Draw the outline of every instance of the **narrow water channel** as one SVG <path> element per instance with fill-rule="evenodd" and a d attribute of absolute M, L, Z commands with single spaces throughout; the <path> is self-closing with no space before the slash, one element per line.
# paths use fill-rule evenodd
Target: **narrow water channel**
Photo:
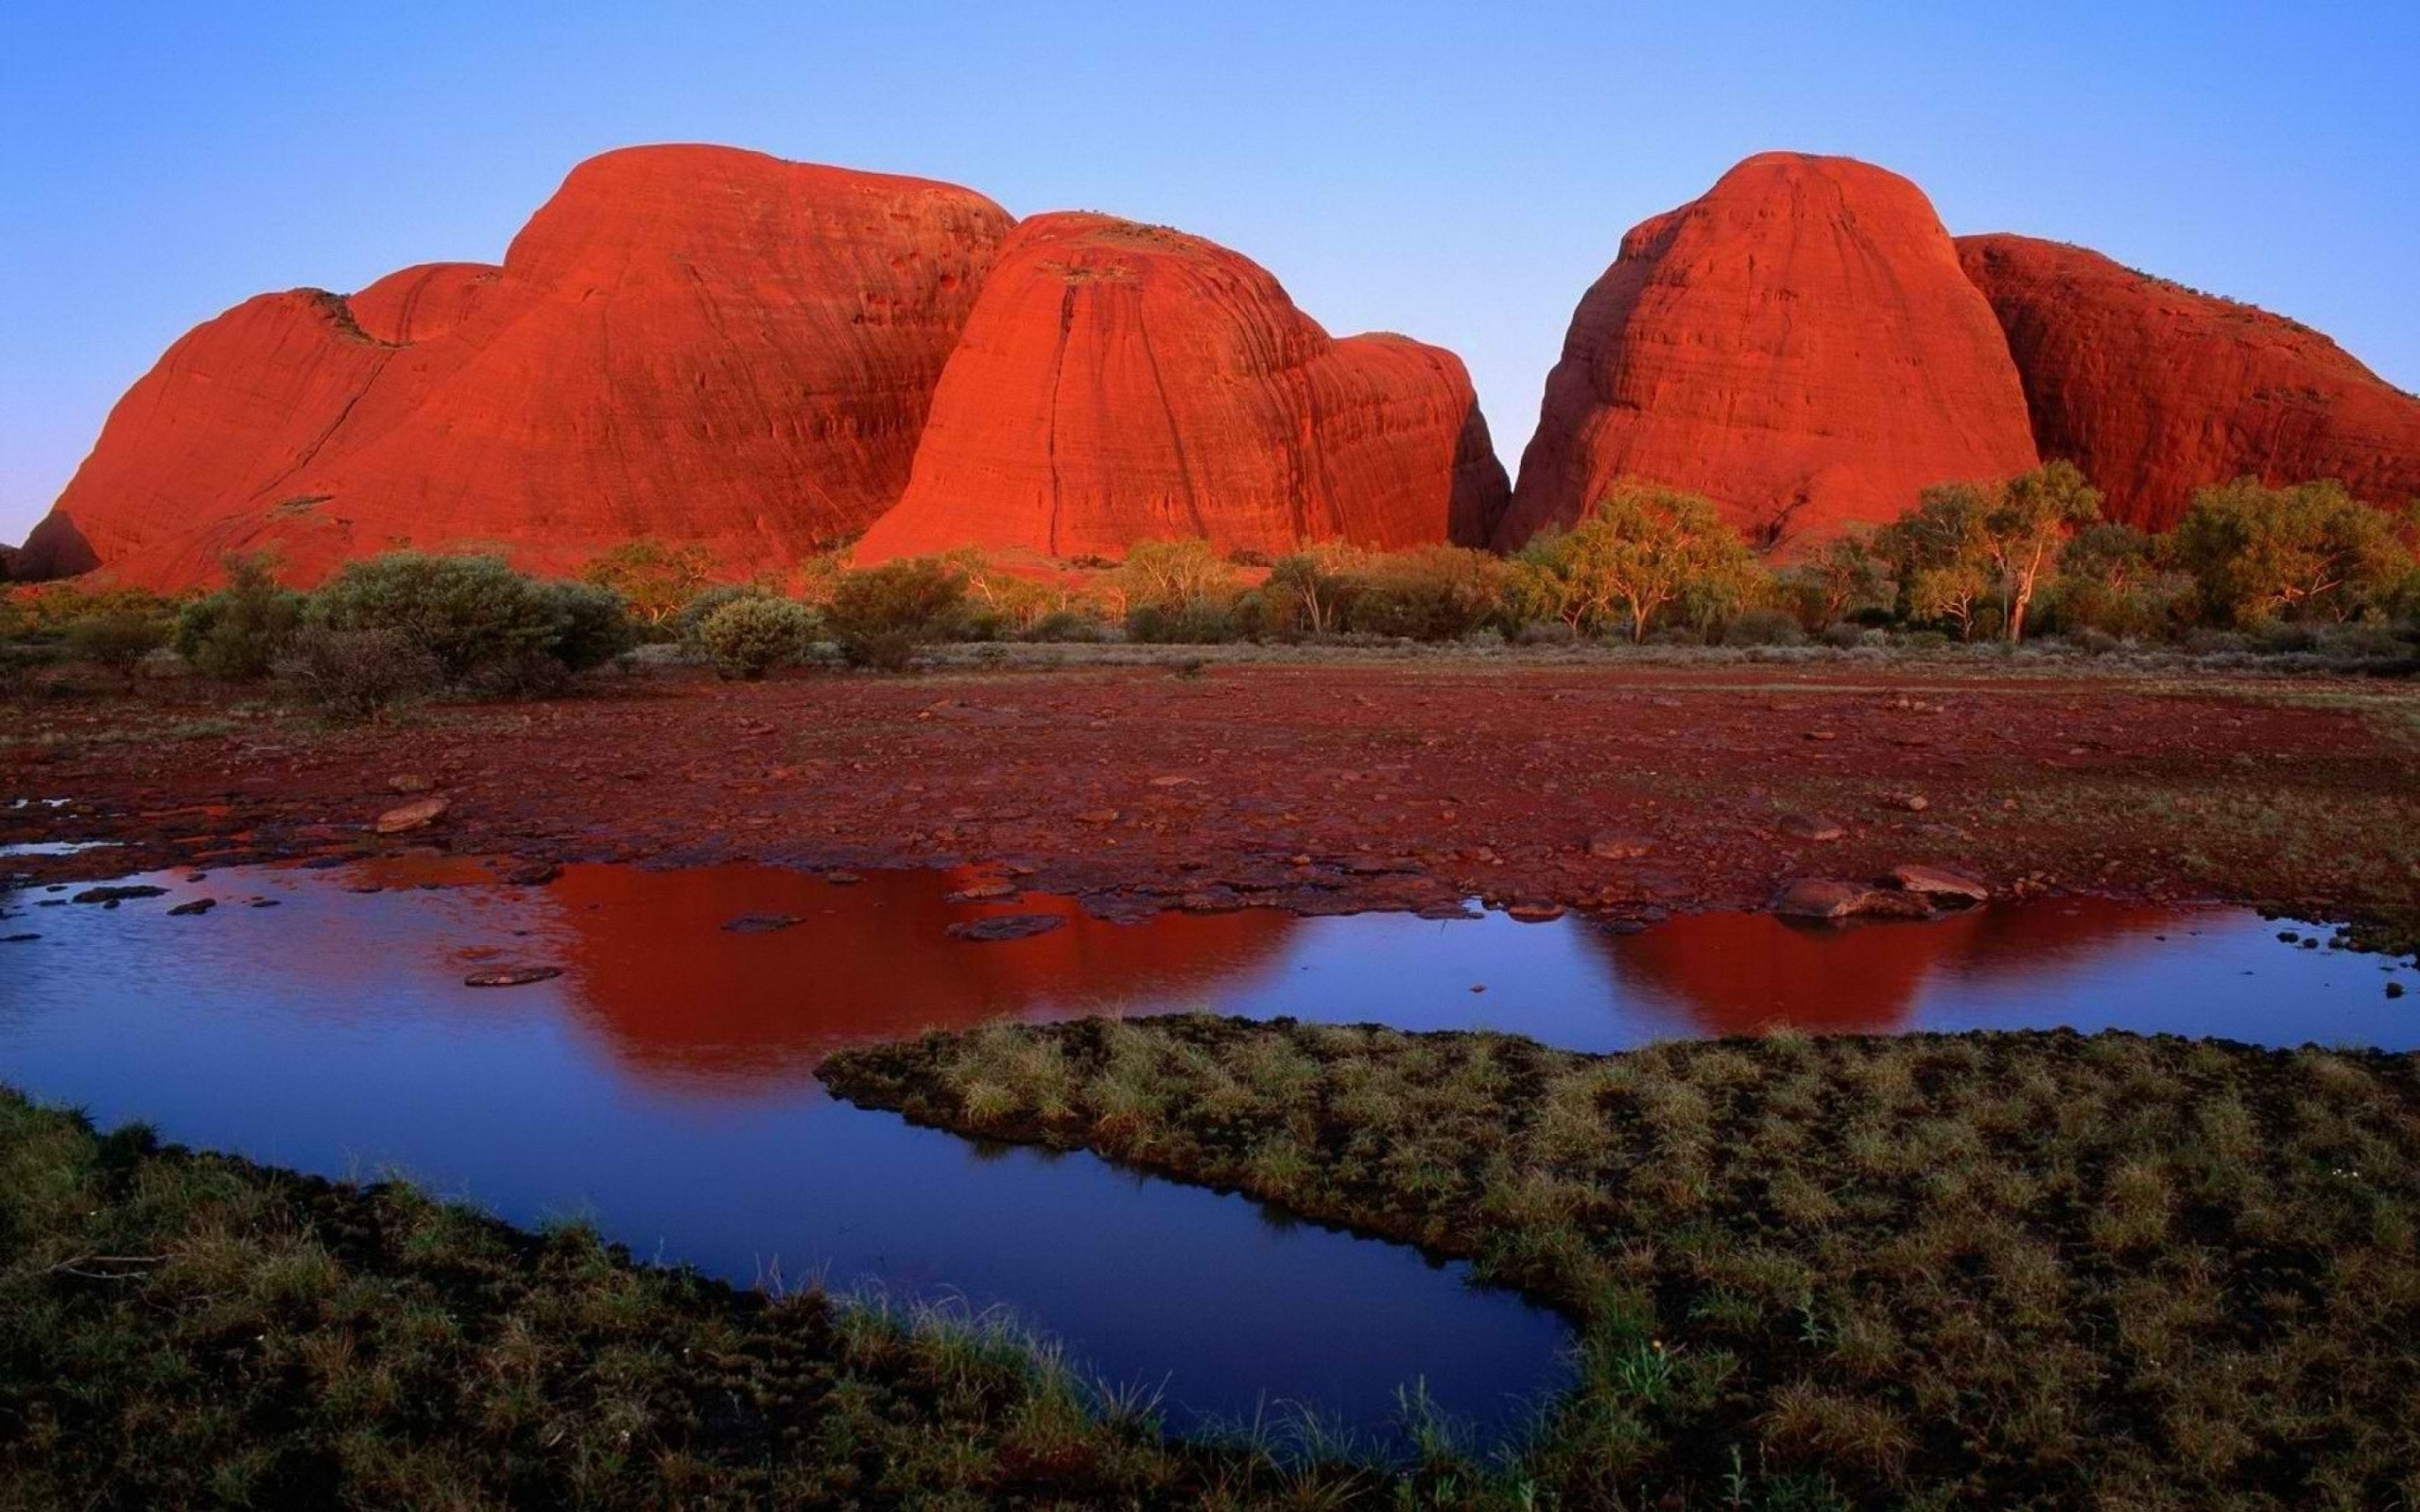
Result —
<path fill-rule="evenodd" d="M 1583 921 L 1426 920 L 1393 914 L 1312 919 L 1261 911 L 1105 923 L 1060 898 L 950 899 L 984 880 L 972 872 L 871 873 L 845 886 L 807 873 L 736 865 L 669 871 L 579 865 L 539 885 L 509 886 L 481 860 L 430 856 L 120 879 L 160 895 L 77 903 L 86 885 L 0 892 L 0 1080 L 112 1123 L 148 1119 L 169 1138 L 332 1175 L 397 1170 L 519 1222 L 582 1215 L 644 1257 L 684 1262 L 745 1283 L 777 1275 L 1011 1309 L 1110 1380 L 1160 1386 L 1178 1423 L 1305 1401 L 1366 1429 L 1384 1424 L 1396 1388 L 1419 1377 L 1453 1414 L 1500 1430 L 1559 1382 L 1560 1320 L 1398 1246 L 1292 1223 L 1243 1200 L 1121 1172 L 1087 1156 L 983 1147 L 831 1101 L 812 1070 L 835 1047 L 994 1018 L 1205 1009 L 1423 1027 L 1499 1027 L 1582 1050 L 1792 1023 L 1815 1031 L 2066 1024 L 2217 1034 L 2261 1042 L 2420 1046 L 2420 1010 L 2383 990 L 2410 969 L 2325 945 L 2326 932 L 2241 912 L 2049 900 L 1921 923 L 1806 932 L 1764 916 L 1708 914 L 1615 937 Z M 950 924 L 1021 914 L 1057 920 L 1046 933 L 997 942 L 952 937 Z M 465 975 L 511 967 L 552 967 L 560 976 L 510 989 L 468 988 Z"/>

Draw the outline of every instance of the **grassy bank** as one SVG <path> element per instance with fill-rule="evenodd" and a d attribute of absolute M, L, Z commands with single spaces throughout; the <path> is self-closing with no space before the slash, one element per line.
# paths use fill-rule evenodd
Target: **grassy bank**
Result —
<path fill-rule="evenodd" d="M 397 1184 L 345 1185 L 157 1144 L 139 1127 L 101 1136 L 81 1121 L 0 1091 L 0 1507 L 966 1506 L 1334 1504 L 1378 1484 L 1347 1465 L 1292 1470 L 1253 1446 L 1169 1444 L 1139 1405 L 1098 1394 L 1013 1332 L 942 1318 L 880 1312 L 810 1293 L 776 1301 L 684 1272 L 640 1265 L 581 1228 L 528 1234 Z"/>
<path fill-rule="evenodd" d="M 841 1094 L 973 1134 L 1075 1146 L 1457 1256 L 1571 1313 L 1584 1340 L 1580 1382 L 1500 1486 L 1578 1507 L 1812 1507 L 2409 1508 L 2420 1505 L 2420 1058 L 2363 1053 L 2275 1054 L 2218 1042 L 2050 1033 L 1702 1042 L 1587 1057 L 1514 1038 L 1191 1018 L 987 1029 L 844 1054 L 824 1070 Z"/>

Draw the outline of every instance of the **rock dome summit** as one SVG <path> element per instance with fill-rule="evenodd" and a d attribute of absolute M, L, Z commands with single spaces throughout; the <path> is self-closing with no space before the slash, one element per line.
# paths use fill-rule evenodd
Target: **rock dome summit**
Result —
<path fill-rule="evenodd" d="M 1753 542 L 1779 546 L 1897 516 L 1927 483 L 2022 473 L 2037 462 L 2019 376 L 1987 301 L 1961 271 L 1955 248 L 1924 194 L 1906 179 L 1849 159 L 1771 152 L 1738 163 L 1699 199 L 1641 223 L 1623 237 L 1617 258 L 1582 301 L 1546 389 L 1538 427 L 1523 457 L 1515 498 L 1495 540 L 1513 548 L 1544 527 L 1572 524 L 1616 477 L 1634 477 L 1703 494 Z"/>
<path fill-rule="evenodd" d="M 562 573 L 640 537 L 703 548 L 722 576 L 752 576 L 853 543 L 858 562 L 971 547 L 1045 562 L 1115 558 L 1138 540 L 1200 536 L 1226 552 L 1274 555 L 1322 540 L 1392 550 L 1441 542 L 1513 551 L 1541 530 L 1567 525 L 1623 476 L 1703 494 L 1754 544 L 1783 556 L 1907 510 L 1928 484 L 2008 477 L 2052 458 L 2077 462 L 2119 520 L 2155 529 L 2173 523 L 2196 489 L 2249 473 L 2275 483 L 2336 476 L 2368 503 L 2397 510 L 2420 491 L 2420 403 L 2299 323 L 2135 272 L 2089 250 L 2005 234 L 1952 239 L 1916 184 L 1854 159 L 1767 152 L 1737 164 L 1698 199 L 1638 224 L 1576 311 L 1512 488 L 1461 359 L 1404 335 L 1330 336 L 1262 266 L 1201 237 L 1086 212 L 1014 216 L 971 189 L 698 145 L 612 151 L 578 165 L 493 265 L 439 261 L 402 268 L 348 296 L 307 288 L 256 296 L 186 333 L 116 404 L 90 455 L 20 551 L 0 551 L 0 571 L 21 580 L 88 573 L 171 591 L 215 578 L 229 552 L 273 552 L 281 576 L 307 584 L 344 561 L 399 548 L 494 551 L 533 572 Z"/>

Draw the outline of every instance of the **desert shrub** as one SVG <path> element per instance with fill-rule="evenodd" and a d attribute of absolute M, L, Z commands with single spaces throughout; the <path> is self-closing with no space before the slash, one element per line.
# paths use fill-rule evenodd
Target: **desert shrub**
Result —
<path fill-rule="evenodd" d="M 1521 620 L 1556 620 L 1582 633 L 1624 632 L 1641 642 L 1657 625 L 1678 616 L 1700 628 L 1737 610 L 1757 588 L 1760 573 L 1746 543 L 1703 498 L 1652 485 L 1618 481 L 1570 531 L 1541 533 L 1520 551 L 1512 570 L 1508 595 Z"/>
<path fill-rule="evenodd" d="M 223 588 L 185 604 L 178 614 L 171 636 L 174 648 L 200 674 L 227 680 L 254 680 L 268 676 L 302 622 L 305 597 L 276 583 L 266 561 L 257 557 L 230 557 L 224 561 L 229 580 Z"/>
<path fill-rule="evenodd" d="M 700 627 L 699 640 L 723 677 L 752 680 L 762 678 L 770 668 L 801 662 L 810 654 L 821 624 L 815 610 L 789 599 L 765 596 L 740 598 L 721 607 Z"/>
<path fill-rule="evenodd" d="M 1136 643 L 1194 644 L 1229 643 L 1239 638 L 1235 609 L 1229 604 L 1206 598 L 1174 605 L 1142 603 L 1129 610 L 1126 621 L 1127 637 Z"/>
<path fill-rule="evenodd" d="M 507 664 L 528 653 L 543 653 L 551 646 L 560 627 L 555 608 L 533 581 L 514 572 L 501 558 L 395 553 L 348 564 L 311 596 L 310 619 L 334 630 L 392 630 L 428 654 L 445 683 L 461 683 L 480 670 Z"/>
<path fill-rule="evenodd" d="M 1067 608 L 1050 611 L 1033 622 L 1023 633 L 1027 641 L 1090 644 L 1108 639 L 1108 627 L 1097 613 L 1085 609 Z"/>
<path fill-rule="evenodd" d="M 349 564 L 309 598 L 307 619 L 334 630 L 392 630 L 427 654 L 441 682 L 483 693 L 509 695 L 554 692 L 574 673 L 600 664 L 629 648 L 636 635 L 619 595 L 592 585 L 541 582 L 514 572 L 499 558 L 396 553 Z"/>
<path fill-rule="evenodd" d="M 1366 555 L 1342 543 L 1324 543 L 1278 558 L 1257 593 L 1263 601 L 1254 613 L 1270 638 L 1291 639 L 1300 634 L 1322 635 L 1344 628 L 1353 595 L 1363 580 L 1360 569 Z"/>
<path fill-rule="evenodd" d="M 699 635 L 705 621 L 728 605 L 744 600 L 776 596 L 766 586 L 752 584 L 721 584 L 704 590 L 693 596 L 665 626 L 683 645 L 699 654 L 707 654 Z"/>
<path fill-rule="evenodd" d="M 1433 545 L 1371 559 L 1352 579 L 1341 600 L 1343 627 L 1361 632 L 1427 641 L 1456 640 L 1485 625 L 1503 623 L 1507 616 L 1506 593 L 1512 570 L 1500 558 L 1485 552 L 1444 545 Z"/>
<path fill-rule="evenodd" d="M 322 623 L 307 623 L 293 636 L 274 667 L 276 677 L 299 696 L 338 717 L 357 719 L 373 717 L 399 701 L 434 693 L 445 680 L 436 657 L 405 630 L 389 627 L 344 628 Z"/>
<path fill-rule="evenodd" d="M 910 663 L 917 646 L 950 638 L 964 617 L 966 581 L 962 573 L 945 561 L 927 558 L 890 562 L 847 575 L 835 586 L 825 619 L 849 664 L 885 670 L 901 670 Z"/>
<path fill-rule="evenodd" d="M 168 644 L 171 623 L 159 615 L 122 610 L 80 619 L 68 626 L 63 633 L 69 657 L 130 679 L 137 666 L 147 655 Z"/>
<path fill-rule="evenodd" d="M 2342 621 L 2386 606 L 2414 564 L 2413 552 L 2397 538 L 2396 524 L 2385 512 L 2357 500 L 2334 480 L 2271 489 L 2249 477 L 2199 491 L 2168 543 L 2174 563 L 2196 580 L 2204 608 L 2215 624 L 2251 626 L 2276 619 Z"/>
<path fill-rule="evenodd" d="M 1116 572 L 1116 581 L 1130 610 L 1144 605 L 1170 610 L 1229 593 L 1234 576 L 1222 555 L 1205 539 L 1190 539 L 1134 541 Z"/>
<path fill-rule="evenodd" d="M 1779 646 L 1803 644 L 1806 638 L 1795 614 L 1783 610 L 1772 608 L 1755 608 L 1734 616 L 1721 634 L 1721 644 L 1728 646 Z"/>
<path fill-rule="evenodd" d="M 624 598 L 614 591 L 582 583 L 556 582 L 539 585 L 556 615 L 557 627 L 547 650 L 552 659 L 573 674 L 602 666 L 632 649 L 637 643 L 637 628 Z"/>
<path fill-rule="evenodd" d="M 1838 649 L 1853 649 L 1864 644 L 1870 633 L 1879 635 L 1879 631 L 1871 631 L 1865 627 L 1847 622 L 1840 622 L 1826 627 L 1819 637 L 1825 645 Z"/>
<path fill-rule="evenodd" d="M 1522 622 L 1513 638 L 1514 644 L 1522 647 L 1567 646 L 1576 643 L 1580 637 L 1571 626 L 1556 620 Z"/>
<path fill-rule="evenodd" d="M 664 627 L 705 589 L 714 559 L 705 547 L 695 542 L 676 545 L 644 536 L 617 545 L 591 559 L 579 572 L 580 582 L 615 593 L 628 606 L 630 613 L 650 627 Z"/>

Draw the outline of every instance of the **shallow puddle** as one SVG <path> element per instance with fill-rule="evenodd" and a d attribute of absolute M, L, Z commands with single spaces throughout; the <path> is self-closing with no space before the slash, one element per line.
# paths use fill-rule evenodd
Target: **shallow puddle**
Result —
<path fill-rule="evenodd" d="M 993 1018 L 1186 1010 L 1511 1030 L 1582 1050 L 1792 1023 L 1814 1031 L 2066 1025 L 2219 1034 L 2256 1041 L 2420 1047 L 2420 1007 L 2384 994 L 2410 968 L 2325 946 L 2325 931 L 2236 911 L 2051 900 L 1918 923 L 1809 932 L 1761 915 L 1705 915 L 1616 937 L 1584 921 L 1424 920 L 1395 914 L 1309 919 L 1260 910 L 1111 924 L 1047 896 L 947 901 L 992 879 L 970 871 L 869 873 L 854 885 L 744 865 L 666 871 L 578 865 L 537 885 L 507 885 L 479 859 L 404 855 L 373 862 L 122 878 L 163 894 L 78 905 L 82 885 L 0 895 L 0 1080 L 112 1122 L 147 1118 L 173 1139 L 336 1175 L 396 1168 L 521 1222 L 579 1212 L 644 1256 L 683 1261 L 744 1282 L 777 1274 L 1011 1308 L 1110 1379 L 1163 1384 L 1177 1421 L 1304 1400 L 1364 1426 L 1383 1422 L 1396 1387 L 1420 1376 L 1454 1414 L 1501 1427 L 1557 1381 L 1558 1320 L 1401 1247 L 1287 1222 L 1244 1200 L 1120 1172 L 1088 1156 L 982 1147 L 826 1098 L 812 1069 L 834 1047 Z M 949 925 L 1022 915 L 1056 921 L 1028 938 L 952 938 Z M 561 971 L 535 985 L 483 990 L 463 978 L 523 966 Z"/>

